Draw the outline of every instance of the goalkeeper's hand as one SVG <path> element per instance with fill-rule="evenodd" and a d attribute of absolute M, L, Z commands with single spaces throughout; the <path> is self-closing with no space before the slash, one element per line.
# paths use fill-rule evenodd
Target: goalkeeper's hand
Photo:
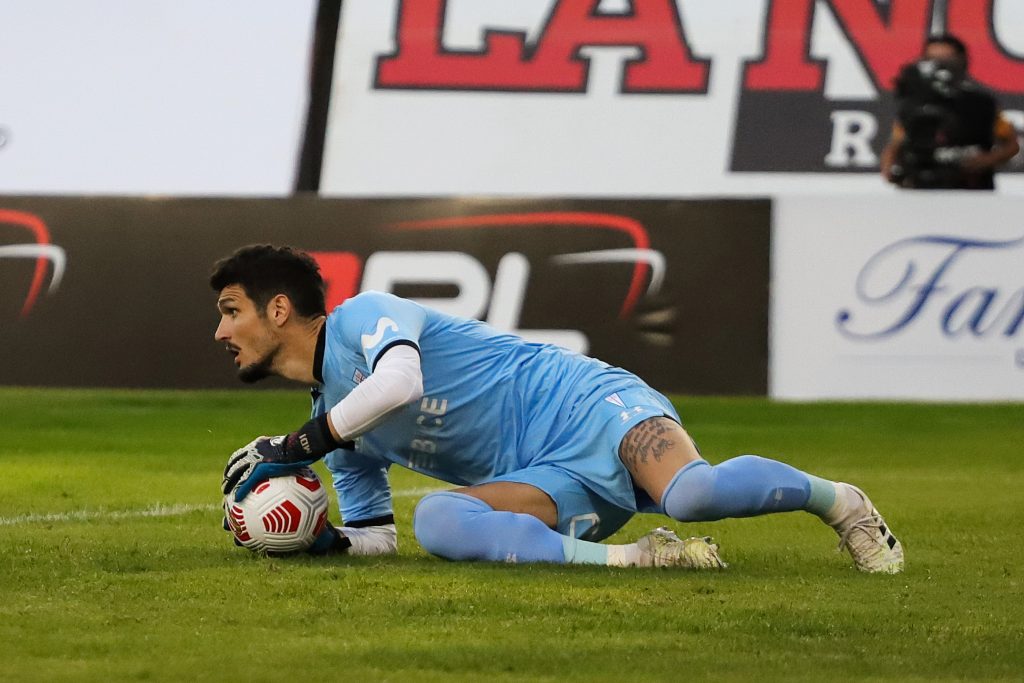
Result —
<path fill-rule="evenodd" d="M 269 478 L 294 472 L 313 463 L 331 451 L 340 448 L 352 450 L 355 444 L 350 441 L 337 441 L 331 430 L 328 414 L 324 413 L 306 422 L 300 429 L 283 436 L 270 437 L 262 436 L 232 454 L 225 469 L 222 484 L 222 492 L 226 495 L 233 492 L 235 501 L 240 500 L 259 482 Z"/>
<path fill-rule="evenodd" d="M 313 543 L 305 552 L 309 554 L 318 556 L 339 554 L 346 553 L 353 544 L 350 539 L 328 521 Z"/>
<path fill-rule="evenodd" d="M 289 460 L 285 450 L 285 436 L 268 437 L 261 436 L 244 447 L 237 450 L 231 455 L 225 468 L 221 491 L 226 495 L 233 494 L 232 498 L 236 501 L 242 500 L 258 483 L 270 478 L 297 472 L 303 468 L 312 465 L 318 458 L 303 460 Z"/>
<path fill-rule="evenodd" d="M 304 551 L 309 554 L 320 556 L 346 553 L 352 545 L 352 541 L 328 521 L 326 521 L 324 527 L 309 548 Z M 228 520 L 228 512 L 229 502 L 226 497 L 223 504 L 224 512 L 222 524 L 223 529 L 231 534 L 235 546 L 244 547 L 243 543 L 237 538 Z"/>

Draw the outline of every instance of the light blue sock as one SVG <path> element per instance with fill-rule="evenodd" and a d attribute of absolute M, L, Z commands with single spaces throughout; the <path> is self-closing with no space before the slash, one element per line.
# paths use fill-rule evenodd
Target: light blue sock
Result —
<path fill-rule="evenodd" d="M 805 473 L 784 463 L 752 455 L 743 455 L 712 466 L 704 460 L 692 461 L 677 473 L 663 494 L 661 504 L 666 514 L 679 521 L 711 521 L 727 518 L 752 516 L 776 512 L 806 510 L 821 516 L 833 505 L 835 494 L 832 482 Z"/>
<path fill-rule="evenodd" d="M 450 560 L 474 560 L 512 562 L 564 562 L 564 553 L 560 535 L 550 529 L 538 519 L 530 515 L 495 511 L 483 501 L 468 495 L 452 492 L 439 492 L 425 496 L 417 505 L 414 515 L 414 533 L 421 545 L 430 553 Z"/>
<path fill-rule="evenodd" d="M 808 512 L 824 518 L 830 510 L 835 502 L 836 496 L 836 490 L 835 485 L 832 481 L 807 474 L 811 488 L 809 498 L 803 509 Z"/>
<path fill-rule="evenodd" d="M 430 553 L 451 560 L 465 560 L 515 562 L 543 562 L 605 565 L 608 561 L 609 546 L 583 541 L 559 534 L 531 515 L 493 510 L 486 502 L 468 495 L 447 491 L 427 495 L 418 503 L 414 516 L 414 533 L 421 545 Z"/>
<path fill-rule="evenodd" d="M 563 547 L 564 562 L 572 564 L 590 564 L 605 565 L 609 564 L 609 554 L 610 546 L 599 543 L 584 541 L 560 534 Z"/>

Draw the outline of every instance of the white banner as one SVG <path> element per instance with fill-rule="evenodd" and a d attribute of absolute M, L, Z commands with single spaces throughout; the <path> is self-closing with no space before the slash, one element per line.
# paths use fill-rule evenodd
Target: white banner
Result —
<path fill-rule="evenodd" d="M 93 194 L 286 195 L 292 193 L 307 106 L 315 0 L 37 0 L 0 3 L 0 194 Z"/>
<path fill-rule="evenodd" d="M 781 198 L 774 204 L 773 217 L 770 395 L 785 399 L 1024 400 L 1024 221 L 1024 200 L 963 193 L 942 194 L 919 193 L 896 196 Z"/>
<path fill-rule="evenodd" d="M 1005 0 L 751 0 L 346 0 L 343 6 L 321 188 L 326 195 L 440 195 L 627 196 L 762 195 L 790 192 L 893 192 L 878 175 L 879 152 L 888 139 L 893 112 L 890 88 L 901 66 L 918 58 L 926 36 L 940 26 L 963 37 L 972 53 L 972 75 L 995 91 L 1015 122 L 1024 120 L 1024 2 Z M 997 180 L 1001 193 L 1024 193 L 1024 175 L 1004 173 Z"/>

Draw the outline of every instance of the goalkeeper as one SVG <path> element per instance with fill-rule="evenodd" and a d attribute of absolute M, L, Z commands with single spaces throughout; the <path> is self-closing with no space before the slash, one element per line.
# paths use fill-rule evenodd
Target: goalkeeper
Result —
<path fill-rule="evenodd" d="M 637 512 L 657 512 L 684 523 L 802 510 L 816 515 L 833 528 L 861 571 L 895 573 L 903 569 L 903 549 L 864 493 L 852 485 L 826 480 L 758 455 L 744 455 L 713 465 L 701 457 L 670 402 L 632 373 L 554 346 L 529 343 L 471 320 L 449 316 L 390 294 L 367 291 L 326 314 L 323 281 L 312 257 L 287 247 L 253 244 L 218 262 L 210 279 L 221 318 L 214 337 L 233 355 L 240 379 L 250 383 L 272 374 L 313 386 L 313 418 L 293 433 L 280 437 L 261 437 L 232 454 L 225 472 L 223 492 L 241 499 L 259 480 L 326 457 L 346 526 L 327 529 L 314 546 L 316 552 L 389 553 L 398 548 L 387 471 L 394 463 L 459 487 L 426 495 L 415 508 L 414 534 L 426 551 L 447 559 L 643 566 L 721 567 L 716 545 L 703 538 L 682 539 L 661 527 L 631 544 L 599 544 Z"/>

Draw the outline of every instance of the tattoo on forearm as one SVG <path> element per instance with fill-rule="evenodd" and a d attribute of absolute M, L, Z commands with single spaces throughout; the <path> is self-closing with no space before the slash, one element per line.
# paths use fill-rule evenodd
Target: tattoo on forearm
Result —
<path fill-rule="evenodd" d="M 666 451 L 676 444 L 671 437 L 677 426 L 675 422 L 665 417 L 658 417 L 646 420 L 632 428 L 626 435 L 620 445 L 619 454 L 620 458 L 627 467 L 635 467 L 642 464 L 647 464 L 652 457 L 655 462 L 660 462 Z"/>

